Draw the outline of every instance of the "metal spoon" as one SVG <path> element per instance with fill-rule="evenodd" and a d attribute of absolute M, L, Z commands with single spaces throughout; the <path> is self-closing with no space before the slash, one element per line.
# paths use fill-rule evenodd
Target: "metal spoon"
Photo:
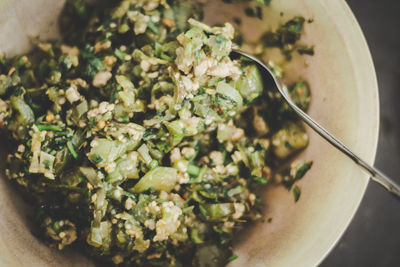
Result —
<path fill-rule="evenodd" d="M 369 164 L 358 156 L 348 148 L 319 124 L 299 108 L 292 100 L 286 86 L 280 79 L 276 77 L 273 71 L 264 63 L 259 59 L 253 56 L 241 51 L 237 50 L 233 50 L 230 56 L 244 57 L 253 61 L 265 70 L 273 79 L 279 92 L 283 98 L 288 104 L 303 121 L 322 137 L 326 140 L 332 145 L 342 152 L 351 159 L 359 166 L 365 171 L 371 175 L 372 180 L 380 184 L 397 197 L 400 197 L 400 185 L 395 182 L 390 178 L 374 167 Z"/>

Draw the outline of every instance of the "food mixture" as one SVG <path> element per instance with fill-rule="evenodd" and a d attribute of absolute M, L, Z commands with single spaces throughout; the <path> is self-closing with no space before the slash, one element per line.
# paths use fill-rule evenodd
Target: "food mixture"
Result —
<path fill-rule="evenodd" d="M 244 59 L 230 59 L 231 49 L 241 43 L 240 33 L 229 23 L 212 27 L 201 22 L 202 6 L 185 1 L 143 0 L 103 1 L 93 7 L 79 0 L 68 1 L 60 20 L 62 41 L 45 42 L 34 39 L 35 48 L 28 54 L 10 58 L 0 55 L 0 127 L 13 138 L 13 151 L 8 155 L 6 174 L 34 207 L 39 236 L 48 244 L 61 250 L 69 246 L 77 247 L 103 262 L 124 266 L 223 266 L 237 257 L 232 252 L 233 235 L 249 221 L 266 218 L 260 212 L 260 201 L 256 189 L 273 179 L 272 168 L 308 145 L 309 140 L 303 126 L 274 91 L 268 90 L 257 67 Z M 261 40 L 265 47 L 276 46 L 288 57 L 294 52 L 312 54 L 312 48 L 297 45 L 305 19 L 296 17 L 282 25 L 277 31 L 266 33 Z M 303 177 L 312 164 L 296 160 L 285 170 L 274 177 L 293 191 L 296 202 L 300 196 L 300 189 L 294 183 Z M 291 97 L 306 111 L 310 101 L 310 89 L 304 80 L 290 87 Z M 247 10 L 248 16 L 257 16 L 266 1 L 254 1 Z"/>

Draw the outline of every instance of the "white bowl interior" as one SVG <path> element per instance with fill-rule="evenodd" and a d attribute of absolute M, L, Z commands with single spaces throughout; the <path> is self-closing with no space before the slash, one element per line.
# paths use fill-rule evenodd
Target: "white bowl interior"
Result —
<path fill-rule="evenodd" d="M 301 77 L 311 83 L 313 98 L 309 114 L 366 160 L 372 163 L 375 156 L 378 134 L 378 94 L 375 74 L 368 48 L 357 22 L 344 0 L 331 1 L 309 0 L 275 0 L 265 11 L 263 23 L 257 19 L 245 19 L 242 24 L 243 32 L 249 41 L 255 42 L 263 30 L 272 28 L 295 15 L 302 15 L 315 21 L 306 25 L 302 43 L 315 44 L 316 56 L 295 56 L 294 61 L 285 66 L 288 82 L 295 81 Z M 299 202 L 294 203 L 292 194 L 281 186 L 271 185 L 265 192 L 265 218 L 272 218 L 272 222 L 257 223 L 240 235 L 235 251 L 239 258 L 230 265 L 237 266 L 312 266 L 318 264 L 329 251 L 342 234 L 352 218 L 364 194 L 368 179 L 355 165 L 311 131 L 311 144 L 299 157 L 315 161 L 312 169 L 299 184 L 303 192 Z M 1 178 L 0 183 L 0 265 L 9 266 L 90 266 L 91 262 L 77 252 L 69 251 L 60 253 L 46 247 L 31 234 L 29 226 L 29 219 L 26 214 L 28 208 L 5 179 Z M 29 49 L 29 36 L 39 35 L 43 39 L 57 37 L 56 24 L 64 0 L 21 0 L 17 1 L 0 0 L 0 50 L 12 55 Z M 234 16 L 243 16 L 243 8 L 212 0 L 208 2 L 204 21 L 211 22 L 231 21 Z M 276 53 L 272 51 L 266 55 L 265 59 L 276 58 Z M 281 10 L 285 15 L 280 16 Z"/>

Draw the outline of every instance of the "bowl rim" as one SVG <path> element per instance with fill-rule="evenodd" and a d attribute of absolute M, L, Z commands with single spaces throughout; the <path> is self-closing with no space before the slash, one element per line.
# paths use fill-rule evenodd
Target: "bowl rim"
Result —
<path fill-rule="evenodd" d="M 370 148 L 366 154 L 365 160 L 370 163 L 374 162 L 377 150 L 379 135 L 379 116 L 380 112 L 379 105 L 379 100 L 378 81 L 377 81 L 375 69 L 371 53 L 368 46 L 366 39 L 356 18 L 345 0 L 340 0 L 334 4 L 329 1 L 320 1 L 321 5 L 334 5 L 336 10 L 344 14 L 340 16 L 346 19 L 347 34 L 353 34 L 358 46 L 354 49 L 360 50 L 356 53 L 365 57 L 365 64 L 363 67 L 363 72 L 370 75 L 370 82 L 369 89 L 376 97 L 376 99 L 372 99 L 374 106 L 372 112 L 374 116 L 371 120 L 371 129 L 369 129 L 371 136 L 371 143 L 369 144 Z M 355 198 L 354 196 L 355 201 L 349 216 L 345 219 L 338 234 L 330 241 L 329 248 L 319 252 L 318 254 L 311 257 L 315 266 L 319 265 L 331 252 L 338 243 L 354 218 L 364 196 L 369 182 L 369 178 L 367 174 L 359 176 L 366 179 L 360 181 L 362 189 Z M 0 262 L 1 263 L 3 259 L 1 259 Z"/>
<path fill-rule="evenodd" d="M 365 160 L 372 165 L 375 161 L 377 152 L 379 138 L 380 114 L 380 102 L 378 80 L 373 59 L 367 40 L 359 23 L 355 15 L 349 5 L 345 0 L 341 0 L 336 3 L 344 13 L 343 17 L 347 17 L 352 23 L 348 24 L 348 26 L 354 28 L 350 31 L 355 34 L 360 43 L 358 49 L 362 52 L 358 52 L 366 56 L 367 65 L 363 66 L 370 75 L 370 77 L 374 83 L 370 85 L 371 90 L 376 95 L 375 104 L 375 109 L 373 112 L 375 115 L 375 121 L 370 125 L 376 125 L 373 135 L 373 142 L 370 146 L 372 151 Z M 365 173 L 361 175 L 365 178 L 362 187 L 363 187 L 356 204 L 351 212 L 352 213 L 343 225 L 341 230 L 329 247 L 325 252 L 321 254 L 319 259 L 315 263 L 315 267 L 321 264 L 333 250 L 336 247 L 353 220 L 366 193 L 368 185 L 370 181 L 370 176 Z"/>

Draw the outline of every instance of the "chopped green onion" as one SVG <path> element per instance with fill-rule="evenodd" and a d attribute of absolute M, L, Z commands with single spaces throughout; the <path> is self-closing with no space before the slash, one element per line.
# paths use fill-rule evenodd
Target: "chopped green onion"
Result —
<path fill-rule="evenodd" d="M 74 147 L 71 141 L 68 141 L 67 143 L 67 147 L 73 157 L 76 159 L 78 158 L 78 155 L 74 148 Z"/>
<path fill-rule="evenodd" d="M 204 242 L 199 236 L 198 230 L 197 228 L 193 228 L 190 234 L 191 240 L 196 244 L 203 244 Z"/>
<path fill-rule="evenodd" d="M 199 208 L 201 214 L 205 217 L 209 216 L 208 215 L 206 210 L 200 205 Z"/>
<path fill-rule="evenodd" d="M 227 261 L 230 262 L 231 262 L 237 259 L 239 257 L 237 255 L 233 255 L 229 257 Z"/>
<path fill-rule="evenodd" d="M 158 167 L 158 161 L 156 160 L 152 160 L 149 165 L 150 169 L 154 169 Z"/>
<path fill-rule="evenodd" d="M 117 49 L 114 53 L 116 57 L 122 61 L 124 61 L 124 59 L 127 54 L 128 53 L 122 52 L 123 51 Z"/>
<path fill-rule="evenodd" d="M 63 131 L 63 128 L 59 126 L 51 125 L 44 125 L 40 124 L 38 125 L 37 126 L 38 130 L 41 131 L 56 131 L 58 132 Z"/>
<path fill-rule="evenodd" d="M 156 34 L 160 33 L 159 32 L 159 30 L 152 20 L 150 19 L 148 23 L 147 24 L 148 27 Z"/>
<path fill-rule="evenodd" d="M 170 62 L 173 62 L 173 59 L 169 56 L 164 53 L 161 53 L 160 58 L 166 60 Z"/>
<path fill-rule="evenodd" d="M 268 180 L 262 177 L 257 177 L 255 180 L 259 183 L 263 184 L 267 184 Z"/>
<path fill-rule="evenodd" d="M 146 164 L 146 165 L 150 165 L 150 164 L 152 161 L 152 159 L 149 153 L 149 150 L 147 146 L 145 145 L 147 144 L 142 144 L 139 148 L 138 150 L 139 154 L 143 160 Z"/>
<path fill-rule="evenodd" d="M 201 168 L 198 167 L 198 166 L 191 164 L 189 164 L 187 168 L 187 173 L 195 177 L 197 177 L 200 173 Z"/>

